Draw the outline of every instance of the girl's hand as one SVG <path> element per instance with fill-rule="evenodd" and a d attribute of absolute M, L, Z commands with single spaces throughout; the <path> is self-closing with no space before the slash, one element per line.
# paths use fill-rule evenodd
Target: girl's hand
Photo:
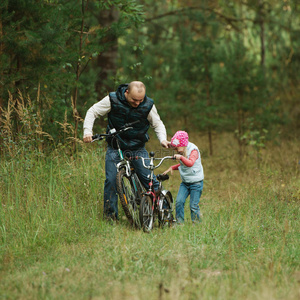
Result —
<path fill-rule="evenodd" d="M 183 155 L 177 154 L 174 155 L 174 156 L 176 160 L 180 161 L 180 160 L 182 156 Z"/>
<path fill-rule="evenodd" d="M 163 171 L 163 175 L 168 174 L 166 173 L 171 172 L 171 175 L 173 175 L 173 171 L 172 167 L 169 167 L 164 173 Z"/>

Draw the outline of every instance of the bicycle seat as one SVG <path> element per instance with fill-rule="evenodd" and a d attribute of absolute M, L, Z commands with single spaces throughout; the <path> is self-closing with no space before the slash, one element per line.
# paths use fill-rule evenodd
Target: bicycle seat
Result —
<path fill-rule="evenodd" d="M 169 175 L 167 174 L 163 175 L 165 174 L 159 174 L 156 176 L 158 181 L 164 181 L 169 179 Z"/>

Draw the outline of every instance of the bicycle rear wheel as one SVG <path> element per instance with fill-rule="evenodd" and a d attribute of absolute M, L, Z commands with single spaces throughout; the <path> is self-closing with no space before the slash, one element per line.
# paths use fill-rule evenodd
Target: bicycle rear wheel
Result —
<path fill-rule="evenodd" d="M 133 226 L 139 226 L 139 209 L 137 201 L 138 201 L 136 191 L 131 178 L 127 176 L 126 171 L 125 169 L 121 169 L 117 174 L 116 180 L 116 184 L 117 190 L 121 204 L 125 214 L 129 221 Z"/>
<path fill-rule="evenodd" d="M 146 195 L 142 198 L 140 206 L 140 223 L 142 227 L 145 232 L 150 232 L 153 227 L 154 218 L 153 215 L 152 204 L 152 200 L 150 196 Z"/>

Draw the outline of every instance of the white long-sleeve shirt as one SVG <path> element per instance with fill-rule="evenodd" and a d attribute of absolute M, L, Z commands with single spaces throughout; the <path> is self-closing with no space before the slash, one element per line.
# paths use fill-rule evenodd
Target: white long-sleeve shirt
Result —
<path fill-rule="evenodd" d="M 84 133 L 84 137 L 92 135 L 94 131 L 92 131 L 95 119 L 100 116 L 104 116 L 109 113 L 111 109 L 111 105 L 110 100 L 108 95 L 96 103 L 87 111 L 84 122 L 83 127 Z M 160 142 L 167 140 L 167 136 L 166 129 L 156 109 L 154 104 L 151 110 L 148 115 L 147 120 L 149 121 L 150 125 L 154 130 Z"/>

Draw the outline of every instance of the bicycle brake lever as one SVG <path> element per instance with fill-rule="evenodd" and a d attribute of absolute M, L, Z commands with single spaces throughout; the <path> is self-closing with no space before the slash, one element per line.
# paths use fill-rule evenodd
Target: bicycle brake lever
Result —
<path fill-rule="evenodd" d="M 98 134 L 92 136 L 92 141 L 90 142 L 94 142 L 99 140 L 103 140 L 105 138 L 103 136 L 99 136 Z"/>
<path fill-rule="evenodd" d="M 127 127 L 121 130 L 122 132 L 133 129 L 133 127 Z"/>
<path fill-rule="evenodd" d="M 94 141 L 99 141 L 103 140 L 103 137 L 99 137 L 101 138 L 97 138 L 91 141 L 91 143 L 96 142 Z"/>
<path fill-rule="evenodd" d="M 138 120 L 130 123 L 127 123 L 123 126 L 126 127 L 133 127 L 131 126 L 140 122 L 140 120 Z"/>

